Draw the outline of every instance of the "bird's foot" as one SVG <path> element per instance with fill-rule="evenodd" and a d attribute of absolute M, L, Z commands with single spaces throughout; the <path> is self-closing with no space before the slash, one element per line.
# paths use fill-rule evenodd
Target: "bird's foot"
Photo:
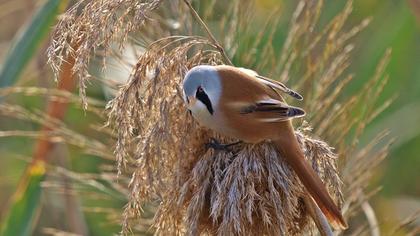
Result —
<path fill-rule="evenodd" d="M 230 152 L 232 152 L 231 147 L 232 147 L 241 143 L 243 142 L 241 141 L 239 141 L 227 144 L 223 144 L 219 142 L 219 141 L 214 138 L 211 138 L 209 142 L 205 144 L 207 149 L 211 148 L 215 150 Z"/>

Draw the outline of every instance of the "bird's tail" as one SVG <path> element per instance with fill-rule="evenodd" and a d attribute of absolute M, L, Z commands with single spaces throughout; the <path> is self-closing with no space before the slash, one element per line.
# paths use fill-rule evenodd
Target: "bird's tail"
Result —
<path fill-rule="evenodd" d="M 273 141 L 282 155 L 295 172 L 304 186 L 328 220 L 334 229 L 346 229 L 348 226 L 342 215 L 340 210 L 328 193 L 326 188 L 320 178 L 305 159 L 302 151 L 295 136 L 293 131 L 291 131 L 293 137 L 283 137 Z"/>

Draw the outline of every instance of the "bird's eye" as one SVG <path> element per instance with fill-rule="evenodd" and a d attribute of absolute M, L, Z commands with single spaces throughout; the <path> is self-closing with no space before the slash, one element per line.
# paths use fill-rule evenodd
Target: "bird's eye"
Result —
<path fill-rule="evenodd" d="M 196 97 L 199 93 L 200 94 L 204 93 L 204 91 L 202 87 L 200 85 L 197 89 L 196 93 Z"/>

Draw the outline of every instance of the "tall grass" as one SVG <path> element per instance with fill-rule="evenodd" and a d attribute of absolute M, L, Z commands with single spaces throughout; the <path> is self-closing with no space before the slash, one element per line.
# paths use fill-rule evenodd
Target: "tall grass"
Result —
<path fill-rule="evenodd" d="M 299 234 L 315 231 L 313 217 L 305 204 L 305 194 L 299 181 L 270 144 L 242 145 L 232 153 L 214 152 L 203 147 L 211 136 L 226 141 L 230 140 L 199 127 L 187 113 L 183 104 L 180 83 L 186 71 L 195 65 L 232 63 L 236 66 L 254 69 L 260 74 L 286 83 L 304 95 L 304 108 L 308 115 L 296 124 L 298 137 L 307 157 L 342 207 L 346 218 L 350 221 L 350 229 L 339 234 L 360 234 L 368 232 L 375 234 L 378 230 L 378 222 L 368 200 L 376 191 L 367 189 L 372 171 L 388 153 L 388 145 L 379 144 L 386 132 L 380 134 L 362 149 L 356 149 L 358 140 L 367 124 L 391 103 L 377 104 L 375 100 L 381 92 L 388 78 L 383 72 L 391 55 L 391 50 L 386 52 L 372 77 L 359 92 L 347 97 L 341 95 L 354 76 L 346 70 L 351 63 L 352 39 L 369 24 L 369 18 L 354 26 L 347 26 L 346 21 L 352 11 L 352 1 L 348 1 L 345 7 L 327 25 L 318 25 L 324 1 L 299 1 L 290 21 L 289 30 L 281 50 L 277 50 L 276 34 L 279 28 L 275 9 L 256 35 L 252 30 L 254 22 L 253 1 L 213 1 L 193 2 L 192 7 L 183 1 L 80 1 L 67 12 L 56 26 L 51 45 L 48 51 L 49 61 L 55 73 L 59 73 L 64 59 L 70 55 L 75 58 L 74 75 L 78 78 L 82 107 L 106 120 L 106 126 L 100 129 L 105 140 L 98 140 L 70 129 L 61 121 L 48 139 L 62 141 L 79 147 L 108 161 L 116 157 L 116 167 L 107 163 L 100 175 L 79 175 L 63 169 L 52 171 L 64 174 L 80 184 L 92 186 L 91 194 L 107 198 L 122 198 L 128 202 L 124 210 L 96 208 L 99 212 L 107 212 L 111 223 L 118 224 L 121 215 L 123 232 L 169 234 L 191 234 L 206 233 L 223 235 L 228 234 Z M 122 84 L 117 95 L 104 107 L 86 94 L 87 80 L 101 81 L 106 86 L 117 87 L 107 79 L 92 75 L 89 70 L 94 55 L 105 67 L 111 68 L 123 65 L 132 65 L 132 72 L 126 83 Z M 30 113 L 15 105 L 5 104 L 5 108 L 20 112 L 2 112 L 7 115 L 23 118 L 20 113 L 27 114 L 26 119 L 42 123 L 52 122 L 46 116 Z M 37 94 L 46 93 L 40 89 L 1 90 L 5 93 L 19 92 Z M 123 53 L 128 48 L 139 56 L 136 62 L 126 61 Z M 56 92 L 53 96 L 71 98 L 79 102 L 73 95 Z M 106 57 L 116 58 L 121 63 L 110 64 Z M 367 218 L 367 223 L 351 220 L 361 216 Z M 37 135 L 23 132 L 8 135 Z M 116 141 L 114 148 L 107 143 Z"/>

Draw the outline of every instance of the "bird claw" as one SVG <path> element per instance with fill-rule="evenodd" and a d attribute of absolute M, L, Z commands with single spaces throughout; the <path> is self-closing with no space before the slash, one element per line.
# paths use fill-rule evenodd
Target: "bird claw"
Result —
<path fill-rule="evenodd" d="M 231 146 L 232 147 L 238 144 L 242 143 L 242 141 L 239 141 L 227 144 L 223 144 L 219 142 L 219 141 L 214 138 L 210 138 L 210 140 L 209 142 L 205 144 L 206 149 L 210 149 L 211 148 L 215 150 L 223 151 L 228 152 L 232 152 Z"/>

